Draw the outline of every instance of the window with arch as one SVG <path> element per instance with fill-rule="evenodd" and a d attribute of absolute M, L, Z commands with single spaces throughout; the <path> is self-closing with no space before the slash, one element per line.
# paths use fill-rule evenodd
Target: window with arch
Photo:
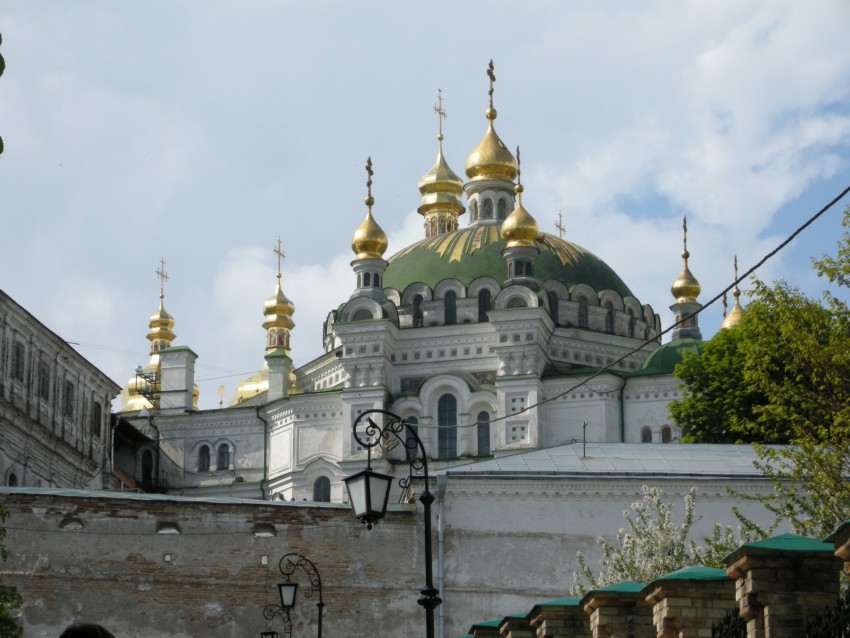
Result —
<path fill-rule="evenodd" d="M 145 450 L 142 455 L 141 472 L 141 481 L 143 489 L 150 490 L 153 486 L 153 478 L 154 474 L 153 463 L 153 454 L 151 450 Z"/>
<path fill-rule="evenodd" d="M 455 396 L 447 393 L 441 396 L 438 401 L 438 458 L 453 458 L 457 456 L 457 400 Z"/>
<path fill-rule="evenodd" d="M 493 203 L 491 199 L 485 199 L 483 204 L 482 215 L 482 219 L 493 219 Z"/>
<path fill-rule="evenodd" d="M 661 443 L 667 443 L 671 442 L 672 438 L 672 431 L 669 426 L 665 426 L 661 428 Z"/>
<path fill-rule="evenodd" d="M 413 307 L 412 311 L 413 327 L 422 327 L 423 323 L 423 314 L 422 307 L 423 299 L 422 295 L 416 295 L 413 300 Z"/>
<path fill-rule="evenodd" d="M 331 486 L 330 479 L 326 477 L 322 476 L 313 481 L 313 501 L 324 502 L 330 502 L 331 498 L 330 496 Z"/>
<path fill-rule="evenodd" d="M 628 324 L 628 329 L 627 327 L 629 337 L 635 337 L 635 319 L 633 310 L 630 307 L 627 312 L 629 317 Z"/>
<path fill-rule="evenodd" d="M 578 328 L 588 328 L 588 303 L 586 298 L 581 295 L 578 299 Z"/>
<path fill-rule="evenodd" d="M 446 292 L 444 300 L 445 308 L 445 325 L 452 325 L 457 324 L 457 294 L 453 291 L 450 290 Z"/>
<path fill-rule="evenodd" d="M 489 289 L 482 289 L 478 295 L 478 322 L 484 322 L 488 320 L 487 312 L 491 309 L 491 293 Z"/>
<path fill-rule="evenodd" d="M 206 445 L 202 445 L 198 451 L 198 472 L 204 472 L 209 471 L 210 467 L 210 448 Z"/>
<path fill-rule="evenodd" d="M 370 311 L 365 309 L 360 309 L 352 316 L 352 321 L 360 321 L 369 320 L 373 318 L 373 317 Z"/>
<path fill-rule="evenodd" d="M 363 287 L 371 287 L 371 274 L 369 273 L 364 273 L 363 276 Z"/>
<path fill-rule="evenodd" d="M 14 472 L 10 472 L 7 479 L 7 485 L 11 487 L 16 487 L 18 484 L 17 476 Z"/>
<path fill-rule="evenodd" d="M 409 428 L 405 428 L 405 456 L 407 461 L 412 461 L 417 457 L 419 450 L 414 433 L 418 436 L 418 417 L 413 416 L 403 419 Z"/>
<path fill-rule="evenodd" d="M 605 325 L 607 333 L 612 334 L 614 333 L 614 311 L 612 302 L 609 301 L 605 302 L 606 314 Z"/>
<path fill-rule="evenodd" d="M 377 288 L 381 288 L 381 283 L 380 274 L 375 273 L 373 276 L 373 286 Z"/>
<path fill-rule="evenodd" d="M 644 427 L 641 431 L 641 443 L 652 443 L 652 433 L 650 427 Z"/>
<path fill-rule="evenodd" d="M 490 414 L 486 411 L 480 411 L 477 416 L 477 449 L 478 456 L 490 456 Z"/>
<path fill-rule="evenodd" d="M 514 296 L 507 302 L 506 307 L 509 308 L 520 308 L 527 307 L 526 300 L 522 297 L 518 296 Z"/>
<path fill-rule="evenodd" d="M 505 199 L 499 199 L 497 207 L 497 213 L 498 219 L 503 220 L 507 217 L 507 205 Z"/>
<path fill-rule="evenodd" d="M 224 469 L 224 470 L 229 469 L 230 463 L 230 449 L 228 444 L 224 443 L 219 445 L 217 455 L 217 469 L 221 470 Z"/>
<path fill-rule="evenodd" d="M 547 292 L 547 298 L 549 306 L 550 315 L 555 325 L 559 325 L 559 302 L 558 297 L 556 293 L 549 291 L 551 292 Z"/>
<path fill-rule="evenodd" d="M 102 413 L 102 407 L 100 403 L 94 401 L 91 417 L 91 431 L 93 436 L 100 438 L 102 438 L 102 426 L 103 422 Z"/>

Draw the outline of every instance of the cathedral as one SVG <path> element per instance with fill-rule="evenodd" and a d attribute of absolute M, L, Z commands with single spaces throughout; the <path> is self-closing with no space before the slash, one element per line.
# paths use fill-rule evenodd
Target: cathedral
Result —
<path fill-rule="evenodd" d="M 464 182 L 443 156 L 441 123 L 436 161 L 418 182 L 424 238 L 409 246 L 391 248 L 374 209 L 371 158 L 366 164 L 365 215 L 352 237 L 351 295 L 328 313 L 323 332 L 323 355 L 296 368 L 290 346 L 296 304 L 282 290 L 279 243 L 277 285 L 264 307 L 262 325 L 266 332 L 265 363 L 257 373 L 241 382 L 228 407 L 198 411 L 193 367 L 197 356 L 189 347 L 174 344 L 174 319 L 164 308 L 164 291 L 149 323 L 150 361 L 133 374 L 121 393 L 114 464 L 123 487 L 190 495 L 232 496 L 270 500 L 344 502 L 343 478 L 363 468 L 367 454 L 352 434 L 352 424 L 365 410 L 384 409 L 400 416 L 417 431 L 435 469 L 575 443 L 672 443 L 682 435 L 671 422 L 667 405 L 681 394 L 680 383 L 671 373 L 686 351 L 698 353 L 702 342 L 697 319 L 700 285 L 689 269 L 685 224 L 683 267 L 671 288 L 676 322 L 670 342 L 661 345 L 662 323 L 650 304 L 640 301 L 616 272 L 589 250 L 540 229 L 533 213 L 524 207 L 519 147 L 514 155 L 496 133 L 492 66 L 484 136 L 466 159 Z M 383 450 L 383 470 L 390 472 L 405 461 L 404 446 Z M 733 326 L 741 312 L 737 299 L 723 326 Z"/>

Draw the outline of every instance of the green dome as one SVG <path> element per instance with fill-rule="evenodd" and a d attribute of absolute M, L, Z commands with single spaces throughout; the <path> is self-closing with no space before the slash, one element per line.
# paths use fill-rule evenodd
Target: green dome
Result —
<path fill-rule="evenodd" d="M 691 338 L 684 338 L 674 340 L 659 347 L 651 353 L 642 366 L 642 371 L 646 373 L 659 374 L 672 374 L 676 366 L 681 363 L 686 352 L 692 352 L 695 356 L 699 357 L 702 351 L 704 342 L 700 340 Z"/>
<path fill-rule="evenodd" d="M 432 288 L 443 279 L 454 278 L 468 286 L 477 277 L 488 276 L 501 282 L 507 279 L 507 267 L 501 251 L 507 246 L 501 235 L 500 224 L 477 224 L 468 227 L 417 242 L 391 257 L 384 278 L 383 286 L 403 292 L 410 284 L 421 282 Z M 576 284 L 586 284 L 596 291 L 613 290 L 624 298 L 634 295 L 614 271 L 598 257 L 579 246 L 549 234 L 541 233 L 536 244 L 540 251 L 534 262 L 535 279 L 541 284 L 547 280 L 553 279 L 561 282 L 569 288 Z"/>

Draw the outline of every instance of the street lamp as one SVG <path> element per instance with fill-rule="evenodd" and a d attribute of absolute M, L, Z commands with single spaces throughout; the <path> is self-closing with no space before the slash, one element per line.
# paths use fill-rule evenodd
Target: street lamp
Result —
<path fill-rule="evenodd" d="M 426 638 L 434 638 L 434 609 L 442 602 L 437 589 L 433 586 L 432 567 L 431 506 L 435 499 L 429 489 L 429 479 L 427 467 L 427 456 L 424 446 L 415 429 L 405 422 L 403 418 L 391 412 L 379 409 L 373 409 L 361 413 L 353 423 L 353 437 L 367 452 L 367 469 L 344 479 L 355 516 L 370 530 L 376 522 L 385 516 L 392 477 L 371 470 L 371 449 L 394 436 L 407 449 L 411 470 L 411 476 L 398 481 L 402 488 L 408 487 L 413 471 L 421 471 L 424 481 L 424 489 L 418 500 L 423 504 L 424 516 L 426 585 L 420 592 L 421 596 L 417 601 L 426 611 Z M 382 427 L 371 418 L 372 413 L 383 415 L 387 421 Z M 365 440 L 358 435 L 358 426 L 362 420 L 367 424 L 363 432 Z"/>
<path fill-rule="evenodd" d="M 279 638 L 280 634 L 278 632 L 271 629 L 270 622 L 275 616 L 279 616 L 282 620 L 284 624 L 283 638 L 291 638 L 292 630 L 292 625 L 287 608 L 272 604 L 268 604 L 263 610 L 263 615 L 267 622 L 266 630 L 260 632 L 261 638 Z"/>
<path fill-rule="evenodd" d="M 278 584 L 279 593 L 282 607 L 288 615 L 288 610 L 294 607 L 298 586 L 291 578 L 297 569 L 304 570 L 310 582 L 310 590 L 303 593 L 303 598 L 312 598 L 316 593 L 318 597 L 318 638 L 322 638 L 322 616 L 324 604 L 322 597 L 321 577 L 314 563 L 302 555 L 295 553 L 288 553 L 282 557 L 279 563 L 279 569 L 282 575 L 286 577 L 286 581 Z"/>

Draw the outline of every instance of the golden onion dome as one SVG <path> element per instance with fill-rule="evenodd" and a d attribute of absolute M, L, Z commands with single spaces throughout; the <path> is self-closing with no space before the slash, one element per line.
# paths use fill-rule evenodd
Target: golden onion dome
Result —
<path fill-rule="evenodd" d="M 280 321 L 288 321 L 290 328 L 294 326 L 291 319 L 295 309 L 294 303 L 286 297 L 282 290 L 280 282 L 279 277 L 275 293 L 264 303 L 264 314 L 265 318 L 263 326 L 267 328 L 277 324 Z"/>
<path fill-rule="evenodd" d="M 516 178 L 517 166 L 514 157 L 496 133 L 493 124 L 497 116 L 497 110 L 491 106 L 485 114 L 489 122 L 487 131 L 481 141 L 468 157 L 465 170 L 468 177 L 471 181 L 489 179 L 512 181 Z"/>
<path fill-rule="evenodd" d="M 439 135 L 440 145 L 436 163 L 419 181 L 418 186 L 421 196 L 421 204 L 418 210 L 423 214 L 433 208 L 439 207 L 443 208 L 447 207 L 452 208 L 461 213 L 465 210 L 462 200 L 463 188 L 463 181 L 454 173 L 445 160 L 442 150 L 442 135 Z"/>
<path fill-rule="evenodd" d="M 356 256 L 356 259 L 381 259 L 388 246 L 388 240 L 386 234 L 374 219 L 371 210 L 374 200 L 370 194 L 364 200 L 367 206 L 367 213 L 365 218 L 353 235 L 351 247 Z"/>
<path fill-rule="evenodd" d="M 518 183 L 515 188 L 517 195 L 517 205 L 510 215 L 506 218 L 501 227 L 501 233 L 502 237 L 506 242 L 508 248 L 520 246 L 533 246 L 540 234 L 537 222 L 534 218 L 522 205 L 522 198 L 523 186 Z"/>
<path fill-rule="evenodd" d="M 674 282 L 671 287 L 671 292 L 678 303 L 696 303 L 699 294 L 701 290 L 701 286 L 698 281 L 689 270 L 688 263 L 689 253 L 686 248 L 682 253 L 684 263 L 682 271 Z"/>
<path fill-rule="evenodd" d="M 174 318 L 164 309 L 163 295 L 160 295 L 160 302 L 158 310 L 151 315 L 149 322 L 150 331 L 147 337 L 151 342 L 151 355 L 170 346 L 176 336 L 172 329 L 175 323 Z"/>

